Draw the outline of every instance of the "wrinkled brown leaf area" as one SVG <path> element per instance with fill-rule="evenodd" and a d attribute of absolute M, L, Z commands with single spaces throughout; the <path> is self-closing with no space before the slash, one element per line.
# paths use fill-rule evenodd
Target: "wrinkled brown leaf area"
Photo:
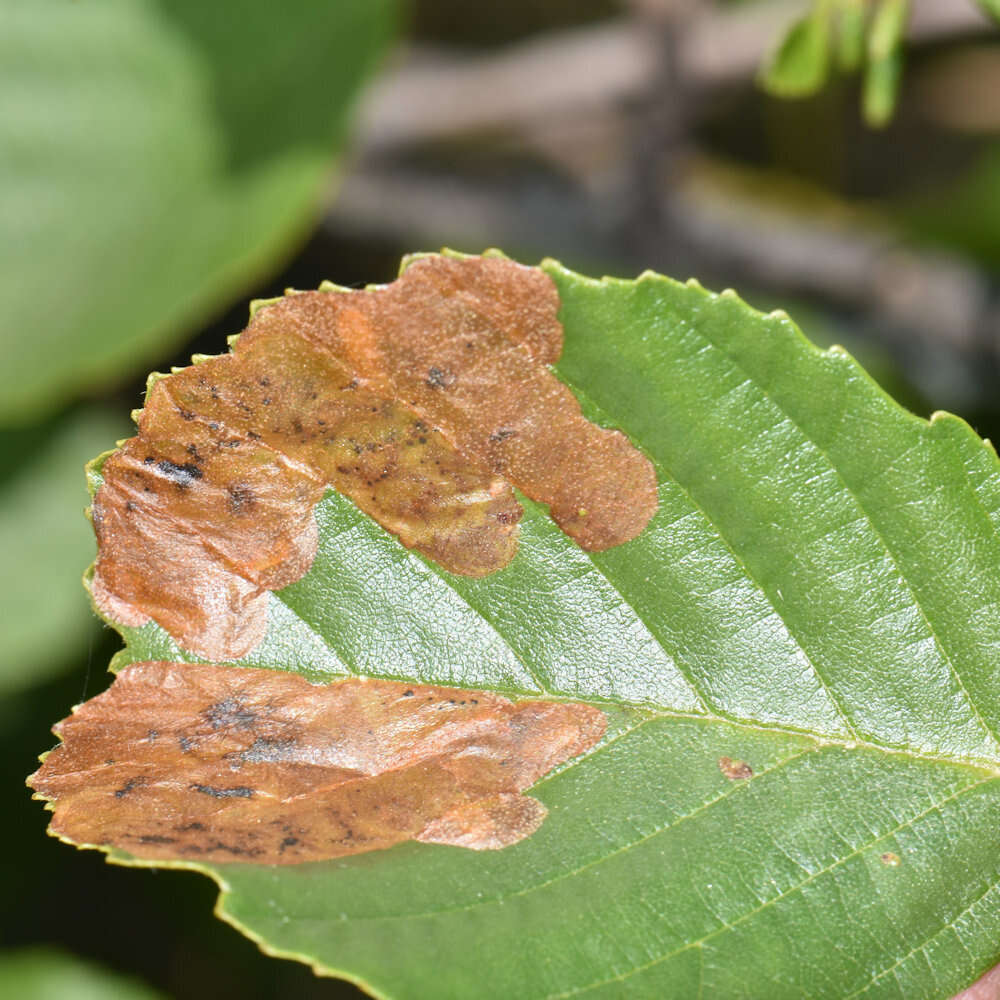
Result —
<path fill-rule="evenodd" d="M 62 740 L 28 783 L 54 806 L 51 831 L 78 844 L 120 848 L 140 858 L 290 864 L 327 859 L 384 848 L 409 840 L 483 849 L 503 849 L 533 833 L 547 814 L 543 804 L 520 793 L 557 765 L 591 748 L 605 732 L 605 714 L 585 704 L 541 701 L 512 702 L 494 693 L 356 679 L 315 686 L 294 673 L 148 661 L 124 669 L 107 692 L 85 703 L 55 728 Z"/>
<path fill-rule="evenodd" d="M 584 419 L 574 395 L 546 367 L 561 355 L 562 337 L 555 284 L 542 271 L 497 258 L 453 259 L 433 255 L 415 260 L 393 284 L 368 291 L 334 290 L 293 294 L 258 311 L 231 353 L 182 370 L 155 383 L 139 420 L 139 433 L 107 460 L 93 508 L 99 550 L 92 590 L 100 609 L 123 624 L 139 625 L 152 617 L 184 647 L 210 660 L 236 659 L 250 651 L 265 635 L 267 593 L 298 580 L 311 565 L 317 545 L 313 508 L 330 485 L 408 545 L 455 573 L 480 577 L 505 566 L 515 555 L 521 509 L 512 487 L 549 506 L 554 520 L 583 547 L 596 551 L 628 541 L 642 530 L 658 506 L 653 466 L 620 432 L 601 428 Z"/>

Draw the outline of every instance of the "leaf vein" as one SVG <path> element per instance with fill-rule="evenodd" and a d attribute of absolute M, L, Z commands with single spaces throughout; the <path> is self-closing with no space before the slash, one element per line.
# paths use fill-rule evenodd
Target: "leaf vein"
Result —
<path fill-rule="evenodd" d="M 698 939 L 691 941 L 672 951 L 640 966 L 636 966 L 621 974 L 562 993 L 550 994 L 547 1000 L 565 1000 L 570 997 L 578 996 L 612 982 L 623 982 L 631 977 L 669 960 L 693 947 L 703 947 L 705 943 L 728 932 L 792 895 L 801 892 L 805 886 L 841 867 L 854 858 L 863 854 L 876 845 L 895 836 L 920 820 L 985 783 L 996 780 L 990 776 L 959 789 L 871 841 L 861 844 L 846 855 L 818 870 L 810 876 L 771 899 L 745 913 L 735 920 L 722 926 Z"/>
<path fill-rule="evenodd" d="M 705 522 L 713 528 L 716 536 L 745 577 L 766 601 L 783 625 L 799 651 L 805 659 L 831 705 L 843 724 L 848 735 L 856 740 L 861 738 L 848 717 L 845 709 L 805 648 L 801 640 L 781 614 L 770 593 L 754 575 L 719 525 L 659 456 L 650 456 L 658 472 L 658 481 L 662 482 L 661 474 L 683 494 L 693 511 L 701 515 Z M 560 372 L 560 378 L 569 385 L 580 400 L 585 401 L 596 409 L 600 409 L 579 385 L 568 380 Z M 719 707 L 694 683 L 694 690 L 714 712 L 720 712 Z M 628 432 L 623 421 L 616 421 L 619 427 L 633 440 L 637 440 L 636 436 Z M 678 659 L 678 668 L 684 670 Z"/>

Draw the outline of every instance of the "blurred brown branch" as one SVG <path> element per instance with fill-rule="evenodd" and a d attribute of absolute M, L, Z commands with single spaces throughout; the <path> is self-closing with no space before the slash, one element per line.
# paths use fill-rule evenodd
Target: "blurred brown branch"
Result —
<path fill-rule="evenodd" d="M 805 2 L 785 0 L 721 9 L 697 0 L 632 0 L 630 17 L 550 34 L 484 54 L 420 46 L 408 48 L 369 93 L 362 109 L 357 156 L 328 219 L 329 227 L 405 245 L 451 245 L 475 251 L 489 245 L 637 268 L 652 266 L 670 273 L 778 293 L 815 297 L 876 324 L 914 382 L 943 400 L 965 379 L 983 385 L 982 357 L 1000 358 L 1000 323 L 989 277 L 960 257 L 905 246 L 889 226 L 858 211 L 840 223 L 792 205 L 762 204 L 754 193 L 718 183 L 719 173 L 697 149 L 693 130 L 711 95 L 750 87 L 761 60 Z M 915 43 L 984 33 L 992 25 L 969 0 L 915 0 L 909 35 Z M 513 152 L 535 170 L 483 171 L 484 151 L 509 158 Z"/>
<path fill-rule="evenodd" d="M 364 150 L 383 150 L 465 133 L 533 123 L 542 117 L 645 96 L 660 74 L 663 50 L 662 25 L 675 25 L 679 34 L 675 48 L 679 72 L 688 88 L 703 90 L 752 79 L 767 52 L 775 45 L 785 27 L 808 5 L 801 0 L 777 0 L 728 9 L 712 9 L 703 3 L 678 5 L 676 0 L 633 0 L 636 15 L 605 24 L 550 34 L 482 56 L 425 46 L 412 46 L 369 92 L 361 112 L 360 139 Z M 989 31 L 992 22 L 969 0 L 915 0 L 908 35 L 914 43 Z"/>

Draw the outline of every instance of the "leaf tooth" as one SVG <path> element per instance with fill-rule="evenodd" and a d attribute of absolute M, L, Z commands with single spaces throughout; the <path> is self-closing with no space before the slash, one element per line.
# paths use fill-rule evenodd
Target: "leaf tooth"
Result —
<path fill-rule="evenodd" d="M 268 306 L 281 301 L 282 297 L 278 296 L 276 297 L 252 299 L 249 306 L 249 316 L 251 320 L 258 311 Z"/>
<path fill-rule="evenodd" d="M 169 377 L 169 373 L 154 371 L 148 375 L 146 383 L 145 396 L 147 400 L 154 386 L 161 380 Z"/>

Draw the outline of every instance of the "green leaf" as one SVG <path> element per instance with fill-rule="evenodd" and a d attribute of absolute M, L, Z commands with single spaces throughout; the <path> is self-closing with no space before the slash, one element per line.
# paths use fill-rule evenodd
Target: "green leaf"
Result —
<path fill-rule="evenodd" d="M 387 997 L 546 996 L 944 998 L 968 984 L 1000 957 L 1000 741 L 1000 465 L 994 450 L 957 417 L 937 413 L 929 423 L 900 409 L 843 350 L 813 348 L 784 313 L 759 314 L 736 298 L 647 273 L 635 281 L 592 281 L 546 261 L 561 296 L 566 342 L 557 370 L 594 420 L 623 429 L 654 460 L 660 484 L 660 511 L 638 539 L 602 553 L 586 553 L 555 528 L 539 505 L 525 503 L 520 549 L 509 568 L 479 580 L 452 576 L 408 551 L 349 502 L 330 492 L 317 509 L 320 551 L 305 578 L 271 597 L 269 635 L 242 664 L 293 670 L 317 679 L 350 673 L 596 701 L 610 714 L 609 734 L 599 747 L 533 786 L 550 815 L 535 835 L 498 853 L 414 844 L 328 862 L 290 867 L 178 864 L 212 874 L 223 891 L 218 912 L 273 954 L 297 958 Z M 186 656 L 158 626 L 124 630 L 128 645 L 115 663 Z M 726 777 L 724 757 L 750 765 L 751 779 Z"/>
<path fill-rule="evenodd" d="M 0 696 L 45 680 L 77 658 L 97 631 L 98 620 L 80 599 L 80 567 L 93 557 L 95 546 L 91 528 L 80 516 L 88 500 L 81 473 L 85 462 L 99 449 L 129 433 L 128 419 L 93 406 L 38 429 L 0 431 L 0 451 L 7 467 L 0 481 L 0 547 L 11 570 L 0 575 L 0 605 L 4 610 L 4 655 L 0 668 Z"/>
<path fill-rule="evenodd" d="M 978 0 L 979 5 L 985 12 L 1000 21 L 1000 0 Z"/>
<path fill-rule="evenodd" d="M 161 995 L 144 985 L 68 954 L 51 949 L 39 948 L 0 953 L 0 996 L 25 1000 L 157 1000 Z"/>
<path fill-rule="evenodd" d="M 841 70 L 847 72 L 855 72 L 861 67 L 864 58 L 866 19 L 865 0 L 840 0 L 837 11 L 837 63 Z"/>
<path fill-rule="evenodd" d="M 909 8 L 909 0 L 883 0 L 875 14 L 868 41 L 868 62 L 864 79 L 862 102 L 866 121 L 873 127 L 882 127 L 889 121 L 895 108 L 902 71 L 902 39 Z"/>
<path fill-rule="evenodd" d="M 0 296 L 4 303 L 0 381 L 0 424 L 30 420 L 81 389 L 98 386 L 156 354 L 275 266 L 306 233 L 317 212 L 334 151 L 343 137 L 350 102 L 387 38 L 393 0 L 306 0 L 279 12 L 266 0 L 171 0 L 98 0 L 83 4 L 69 0 L 0 0 L 0 215 L 5 221 L 0 252 Z"/>
<path fill-rule="evenodd" d="M 828 79 L 831 48 L 835 48 L 837 66 L 847 73 L 863 67 L 862 110 L 867 123 L 874 128 L 882 127 L 890 120 L 895 108 L 903 69 L 902 40 L 910 5 L 908 0 L 881 0 L 869 22 L 865 0 L 814 0 L 811 11 L 791 26 L 776 51 L 761 71 L 761 81 L 766 90 L 780 97 L 804 97 L 816 93 Z M 996 7 L 997 0 L 984 0 L 985 4 Z M 831 21 L 835 21 L 836 37 L 831 33 Z"/>
<path fill-rule="evenodd" d="M 810 95 L 818 91 L 826 81 L 829 69 L 830 27 L 830 10 L 828 0 L 818 0 L 811 11 L 790 26 L 778 47 L 762 70 L 761 81 L 768 92 L 781 97 L 798 97 Z"/>

